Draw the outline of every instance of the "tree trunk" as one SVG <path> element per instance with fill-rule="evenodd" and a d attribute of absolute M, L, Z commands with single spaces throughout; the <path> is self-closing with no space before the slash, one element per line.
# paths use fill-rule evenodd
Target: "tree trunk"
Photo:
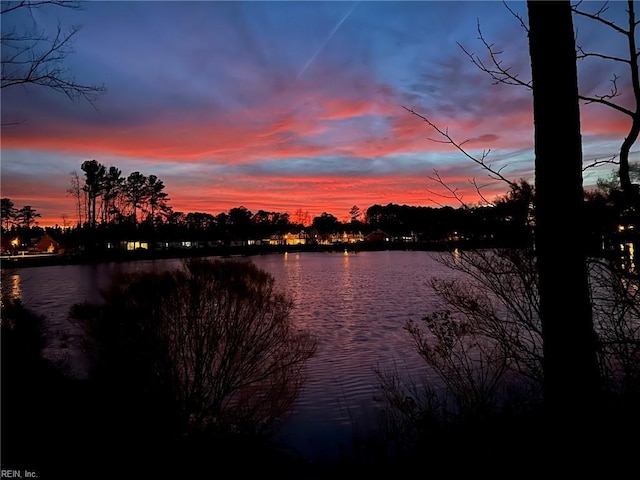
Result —
<path fill-rule="evenodd" d="M 570 1 L 556 1 L 528 0 L 529 30 L 529 44 L 532 73 L 534 124 L 535 130 L 535 240 L 539 273 L 540 313 L 544 345 L 545 401 L 554 418 L 570 421 L 569 429 L 587 420 L 594 412 L 600 389 L 596 344 L 590 300 L 584 231 L 581 140 L 575 43 Z"/>
<path fill-rule="evenodd" d="M 619 174 L 621 186 L 627 200 L 630 204 L 632 208 L 638 208 L 638 193 L 630 178 L 629 155 L 631 149 L 640 134 L 640 78 L 638 68 L 638 63 L 637 48 L 635 38 L 635 32 L 636 24 L 634 6 L 634 0 L 628 0 L 628 11 L 629 27 L 628 42 L 629 56 L 631 71 L 631 83 L 635 100 L 635 108 L 632 117 L 632 124 L 628 135 L 624 140 L 620 152 L 620 167 Z"/>

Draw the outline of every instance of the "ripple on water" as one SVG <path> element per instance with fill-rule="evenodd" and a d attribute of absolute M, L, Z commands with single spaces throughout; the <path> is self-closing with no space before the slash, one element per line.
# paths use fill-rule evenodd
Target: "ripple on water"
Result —
<path fill-rule="evenodd" d="M 250 260 L 273 275 L 278 289 L 287 292 L 295 302 L 292 317 L 295 324 L 308 330 L 318 338 L 317 355 L 308 362 L 308 379 L 283 431 L 284 436 L 305 452 L 333 451 L 337 445 L 348 441 L 352 433 L 350 428 L 374 411 L 377 386 L 374 368 L 397 369 L 407 375 L 420 375 L 423 365 L 403 327 L 408 319 L 418 320 L 433 307 L 434 295 L 428 286 L 428 278 L 447 274 L 428 252 L 391 252 L 362 252 L 346 257 L 342 254 L 300 253 L 251 257 Z M 114 273 L 174 268 L 180 265 L 180 260 L 158 260 L 113 264 L 42 267 L 18 270 L 17 288 L 26 306 L 46 316 L 51 331 L 78 333 L 67 319 L 69 307 L 75 302 L 100 300 L 100 290 L 106 286 Z M 60 354 L 61 342 L 55 338 L 47 349 L 50 355 Z M 72 361 L 80 364 L 83 358 L 74 351 Z"/>

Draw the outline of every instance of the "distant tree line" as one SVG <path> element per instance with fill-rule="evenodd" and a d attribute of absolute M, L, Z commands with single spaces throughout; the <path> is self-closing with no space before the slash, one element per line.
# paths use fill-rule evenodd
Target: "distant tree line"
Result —
<path fill-rule="evenodd" d="M 73 171 L 67 193 L 73 196 L 77 210 L 76 226 L 39 227 L 37 219 L 41 216 L 31 204 L 17 208 L 11 198 L 2 198 L 1 227 L 4 234 L 35 238 L 47 233 L 68 247 L 104 246 L 104 242 L 114 242 L 134 239 L 153 241 L 217 241 L 227 245 L 233 240 L 243 241 L 269 238 L 273 235 L 304 231 L 311 232 L 318 238 L 341 232 L 368 234 L 379 229 L 388 235 L 391 241 L 439 243 L 455 240 L 490 246 L 527 246 L 533 243 L 533 219 L 532 211 L 535 194 L 533 186 L 522 180 L 489 205 L 450 207 L 409 206 L 394 203 L 372 205 L 363 212 L 355 204 L 349 211 L 350 220 L 342 221 L 327 211 L 313 218 L 309 225 L 302 224 L 306 216 L 297 211 L 293 218 L 289 213 L 260 210 L 254 213 L 241 205 L 216 215 L 203 212 L 176 212 L 170 205 L 164 182 L 155 175 L 145 175 L 135 170 L 126 178 L 116 166 L 107 167 L 94 160 L 82 162 L 83 179 Z M 619 235 L 619 225 L 625 221 L 624 195 L 616 173 L 599 180 L 596 189 L 586 192 L 584 204 L 588 220 L 587 238 L 591 250 L 598 250 Z M 640 163 L 631 164 L 632 179 L 640 178 Z M 558 241 L 570 232 L 558 231 Z"/>

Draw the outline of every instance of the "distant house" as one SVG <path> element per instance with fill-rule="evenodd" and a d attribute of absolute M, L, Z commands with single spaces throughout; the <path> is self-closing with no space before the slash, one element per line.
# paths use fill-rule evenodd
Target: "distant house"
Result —
<path fill-rule="evenodd" d="M 128 251 L 141 250 L 149 250 L 149 244 L 147 241 L 133 240 L 122 240 L 120 241 L 112 242 L 110 241 L 105 244 L 106 248 L 110 250 L 124 250 Z"/>
<path fill-rule="evenodd" d="M 303 230 L 299 230 L 301 231 L 287 232 L 284 236 L 284 243 L 287 245 L 303 245 L 307 243 L 307 233 Z"/>
<path fill-rule="evenodd" d="M 381 230 L 379 229 L 370 233 L 364 237 L 364 241 L 369 242 L 383 242 L 388 241 L 390 240 L 390 236 Z"/>
<path fill-rule="evenodd" d="M 33 248 L 36 252 L 43 253 L 50 253 L 54 254 L 59 253 L 64 253 L 64 248 L 54 239 L 50 235 L 46 234 L 37 241 Z"/>
<path fill-rule="evenodd" d="M 303 230 L 298 231 L 290 231 L 284 234 L 275 234 L 270 236 L 268 240 L 268 245 L 304 245 L 310 242 L 307 233 Z"/>
<path fill-rule="evenodd" d="M 275 235 L 270 235 L 268 242 L 269 245 L 283 245 L 284 243 L 284 236 L 281 234 L 273 234 Z"/>
<path fill-rule="evenodd" d="M 1 250 L 3 254 L 17 254 L 21 244 L 19 237 L 14 237 L 4 234 L 3 234 L 1 238 Z"/>
<path fill-rule="evenodd" d="M 149 245 L 147 241 L 133 240 L 122 241 L 121 244 L 122 248 L 128 251 L 139 250 L 147 250 L 149 249 Z"/>
<path fill-rule="evenodd" d="M 359 232 L 358 233 L 346 232 L 346 231 L 341 234 L 334 233 L 330 237 L 330 242 L 334 244 L 341 243 L 348 243 L 353 244 L 364 240 L 363 234 Z"/>

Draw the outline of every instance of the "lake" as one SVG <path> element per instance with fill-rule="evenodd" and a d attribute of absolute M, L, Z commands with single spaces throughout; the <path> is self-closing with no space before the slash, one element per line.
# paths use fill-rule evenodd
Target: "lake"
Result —
<path fill-rule="evenodd" d="M 452 274 L 449 270 L 437 261 L 438 253 L 421 251 L 375 251 L 371 252 L 295 252 L 244 257 L 274 276 L 277 288 L 285 291 L 293 298 L 295 305 L 292 313 L 295 323 L 311 331 L 318 339 L 318 351 L 308 364 L 308 379 L 290 417 L 282 430 L 282 440 L 290 444 L 310 460 L 321 461 L 334 458 L 344 449 L 348 449 L 354 432 L 375 424 L 377 383 L 374 368 L 399 371 L 404 376 L 419 379 L 424 373 L 425 368 L 404 328 L 406 320 L 418 320 L 436 307 L 438 300 L 429 286 L 429 279 Z M 46 353 L 51 359 L 67 354 L 78 376 L 86 375 L 86 366 L 80 353 L 69 347 L 80 333 L 67 320 L 68 309 L 75 302 L 100 300 L 100 289 L 107 286 L 113 273 L 177 268 L 181 262 L 178 258 L 92 265 L 71 265 L 25 268 L 6 272 L 7 288 L 29 308 L 45 316 L 50 340 Z"/>

